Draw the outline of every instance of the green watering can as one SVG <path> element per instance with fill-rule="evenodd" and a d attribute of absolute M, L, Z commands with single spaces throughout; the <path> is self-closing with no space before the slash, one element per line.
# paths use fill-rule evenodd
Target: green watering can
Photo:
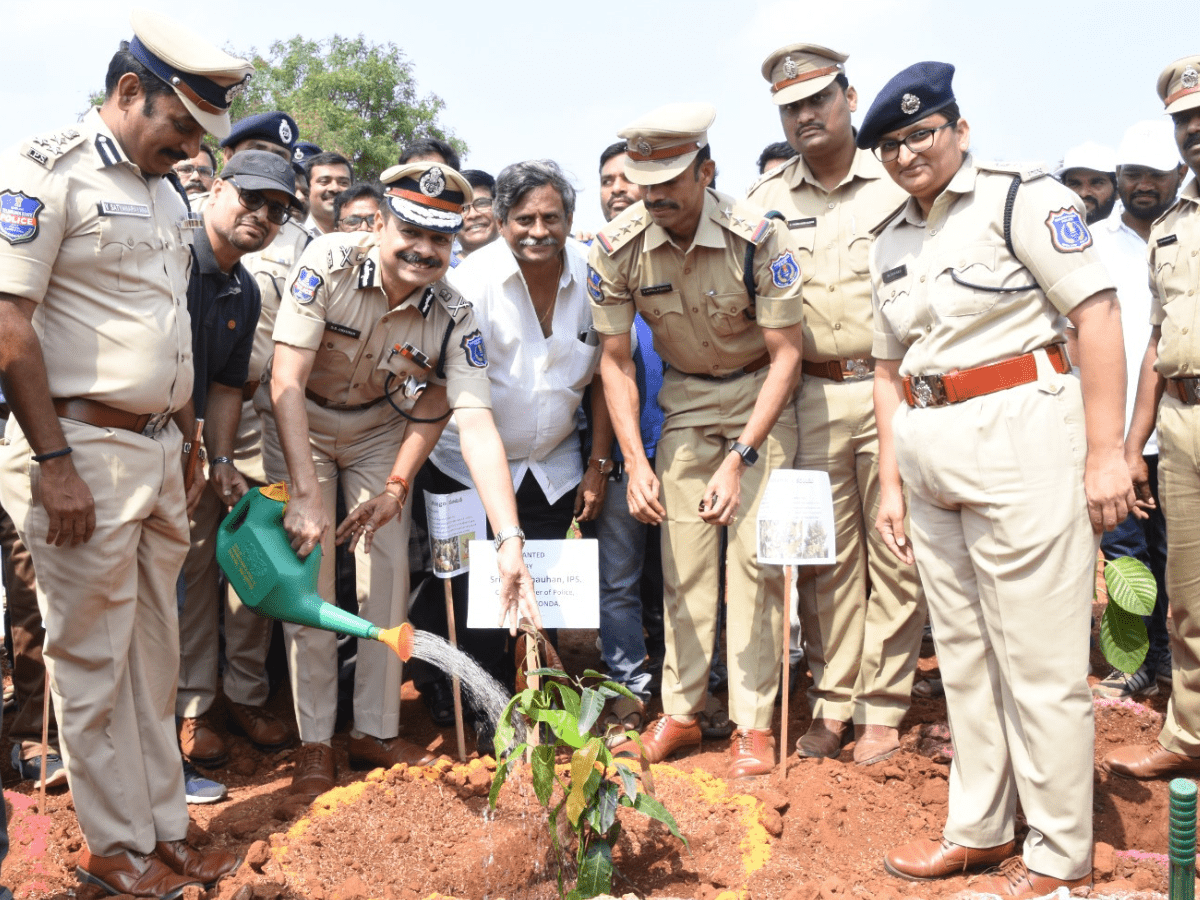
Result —
<path fill-rule="evenodd" d="M 288 499 L 286 485 L 279 483 L 247 492 L 221 523 L 217 536 L 217 560 L 242 602 L 261 615 L 287 622 L 341 633 L 386 644 L 404 661 L 410 660 L 413 649 L 413 628 L 407 623 L 385 630 L 320 598 L 316 589 L 322 551 L 318 544 L 303 562 L 295 555 L 283 525 L 283 515 Z"/>

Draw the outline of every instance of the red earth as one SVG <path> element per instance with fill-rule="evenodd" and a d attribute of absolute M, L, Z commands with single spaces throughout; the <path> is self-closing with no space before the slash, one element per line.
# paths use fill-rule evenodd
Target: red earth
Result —
<path fill-rule="evenodd" d="M 557 897 L 555 870 L 544 812 L 536 803 L 526 772 L 510 777 L 494 813 L 486 807 L 493 763 L 487 757 L 423 768 L 353 773 L 347 763 L 344 733 L 335 739 L 340 785 L 308 806 L 288 797 L 292 750 L 265 755 L 232 735 L 230 762 L 212 775 L 230 787 L 225 803 L 191 807 L 193 842 L 233 850 L 246 857 L 242 867 L 205 895 L 193 888 L 186 900 L 273 900 L 296 897 L 311 900 L 413 900 L 439 895 L 475 900 Z M 939 836 L 947 804 L 948 745 L 944 702 L 916 698 L 901 727 L 903 750 L 891 759 L 867 768 L 853 765 L 849 747 L 840 760 L 798 760 L 792 748 L 786 773 L 747 786 L 726 782 L 727 742 L 706 740 L 700 751 L 654 768 L 655 794 L 676 818 L 688 844 L 678 841 L 661 825 L 622 808 L 623 833 L 614 856 L 621 873 L 613 892 L 651 898 L 830 900 L 841 898 L 945 898 L 971 891 L 967 877 L 915 884 L 890 877 L 880 863 L 885 850 L 919 836 Z M 1097 769 L 1095 779 L 1095 896 L 1164 897 L 1167 889 L 1167 782 L 1141 783 L 1108 776 Z M 12 847 L 1 877 L 20 898 L 98 900 L 100 890 L 77 883 L 73 870 L 82 844 L 69 793 L 50 793 L 44 815 L 28 782 L 5 785 Z M 1096 760 L 1115 745 L 1156 739 L 1169 691 L 1141 702 L 1096 703 Z M 454 756 L 454 729 L 435 729 L 408 682 L 403 701 L 406 738 Z M 573 672 L 598 665 L 594 631 L 563 632 L 560 638 L 565 666 Z M 806 730 L 810 720 L 803 693 L 807 679 L 790 699 L 789 745 Z M 272 707 L 286 718 L 291 708 L 285 685 L 272 699 Z M 919 680 L 938 675 L 936 658 L 929 654 L 920 662 Z M 1097 672 L 1108 671 L 1097 650 L 1092 659 Z M 15 775 L 6 764 L 6 783 Z"/>

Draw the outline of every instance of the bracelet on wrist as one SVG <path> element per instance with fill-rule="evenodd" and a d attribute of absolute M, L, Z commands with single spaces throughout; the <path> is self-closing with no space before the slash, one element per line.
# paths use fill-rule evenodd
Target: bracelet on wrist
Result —
<path fill-rule="evenodd" d="M 31 455 L 34 462 L 40 463 L 57 458 L 67 456 L 73 452 L 73 448 L 69 445 L 58 450 L 45 453 Z"/>
<path fill-rule="evenodd" d="M 384 492 L 392 496 L 396 499 L 400 506 L 403 506 L 409 494 L 410 490 L 409 484 L 406 479 L 400 476 L 391 476 L 386 480 Z M 394 485 L 400 486 L 401 492 L 398 494 L 393 492 L 389 489 Z"/>
<path fill-rule="evenodd" d="M 235 466 L 235 463 L 233 459 L 227 456 L 218 456 L 211 461 L 211 466 L 214 467 L 219 464 L 226 464 L 231 466 Z"/>

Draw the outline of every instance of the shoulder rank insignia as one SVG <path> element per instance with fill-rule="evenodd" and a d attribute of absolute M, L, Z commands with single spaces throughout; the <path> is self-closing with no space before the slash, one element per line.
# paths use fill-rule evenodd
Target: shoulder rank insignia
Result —
<path fill-rule="evenodd" d="M 1081 251 L 1092 245 L 1092 238 L 1082 218 L 1074 207 L 1066 207 L 1050 213 L 1045 222 L 1050 231 L 1052 244 L 1057 251 L 1064 253 Z"/>
<path fill-rule="evenodd" d="M 976 168 L 983 171 L 993 172 L 1011 176 L 1019 176 L 1023 184 L 1049 174 L 1048 170 L 1043 166 L 1037 164 L 1025 162 L 987 162 L 985 163 L 976 163 Z"/>
<path fill-rule="evenodd" d="M 302 266 L 297 273 L 291 287 L 292 296 L 301 305 L 311 304 L 315 298 L 316 293 L 323 281 L 322 277 L 307 266 Z"/>
<path fill-rule="evenodd" d="M 476 368 L 486 368 L 488 361 L 483 337 L 480 330 L 476 329 L 463 337 L 460 343 L 465 352 L 468 364 Z"/>
<path fill-rule="evenodd" d="M 761 208 L 740 200 L 732 204 L 728 203 L 728 197 L 720 197 L 717 219 L 718 224 L 742 238 L 757 246 L 770 232 L 773 226 L 771 220 L 765 217 Z"/>
<path fill-rule="evenodd" d="M 377 269 L 374 261 L 368 257 L 363 260 L 359 271 L 358 284 L 358 289 L 365 289 L 375 286 L 375 277 Z"/>
<path fill-rule="evenodd" d="M 652 221 L 643 203 L 639 202 L 629 207 L 596 233 L 596 242 L 606 254 L 610 256 L 647 228 Z"/>
<path fill-rule="evenodd" d="M 47 168 L 52 168 L 56 160 L 61 157 L 69 150 L 84 143 L 84 138 L 75 128 L 61 131 L 39 136 L 32 138 L 22 150 L 22 154 L 43 166 Z"/>
<path fill-rule="evenodd" d="M 781 254 L 771 261 L 770 266 L 773 284 L 781 289 L 790 287 L 795 283 L 800 274 L 799 268 L 793 257 L 791 250 L 784 250 Z"/>
<path fill-rule="evenodd" d="M 33 241 L 38 236 L 39 226 L 39 213 L 45 206 L 39 198 L 29 196 L 21 192 L 6 191 L 0 194 L 0 236 L 12 246 Z"/>

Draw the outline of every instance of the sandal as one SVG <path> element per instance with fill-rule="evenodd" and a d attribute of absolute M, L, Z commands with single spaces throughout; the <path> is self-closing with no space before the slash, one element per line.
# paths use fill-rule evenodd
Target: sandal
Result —
<path fill-rule="evenodd" d="M 717 739 L 730 737 L 734 730 L 734 724 L 729 718 L 724 704 L 712 693 L 707 695 L 705 707 L 698 715 L 702 736 L 707 739 Z"/>
<path fill-rule="evenodd" d="M 627 740 L 629 731 L 640 732 L 645 725 L 645 704 L 641 701 L 620 695 L 607 701 L 605 709 L 597 722 L 596 730 L 608 748 L 612 749 Z"/>

